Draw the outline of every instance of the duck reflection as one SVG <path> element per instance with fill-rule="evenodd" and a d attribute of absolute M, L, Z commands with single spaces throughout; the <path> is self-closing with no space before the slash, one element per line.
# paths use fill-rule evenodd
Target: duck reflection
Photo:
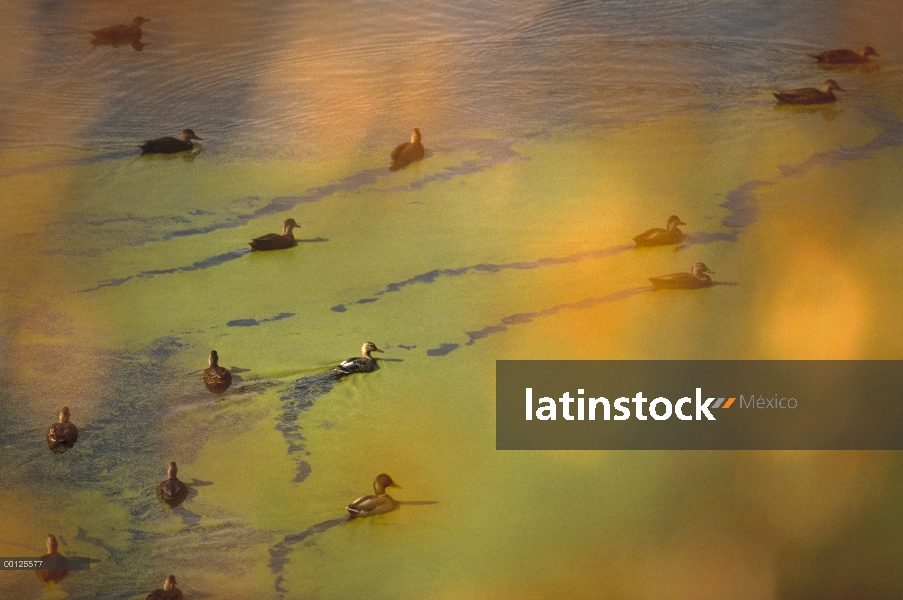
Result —
<path fill-rule="evenodd" d="M 106 45 L 110 45 L 114 47 L 120 47 L 127 44 L 131 44 L 132 48 L 137 51 L 141 51 L 147 44 L 140 41 L 143 33 L 140 27 L 144 23 L 151 21 L 142 17 L 138 16 L 128 25 L 119 24 L 91 31 L 94 37 L 91 42 L 94 46 Z"/>
<path fill-rule="evenodd" d="M 52 424 L 47 432 L 46 437 L 49 448 L 55 453 L 63 453 L 68 449 L 73 447 L 77 440 L 79 432 L 76 426 L 70 422 L 70 411 L 68 407 L 63 407 L 59 415 L 59 423 Z"/>

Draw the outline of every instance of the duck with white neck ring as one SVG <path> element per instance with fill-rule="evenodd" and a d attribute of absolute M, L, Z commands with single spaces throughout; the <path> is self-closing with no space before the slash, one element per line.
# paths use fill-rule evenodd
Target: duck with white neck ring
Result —
<path fill-rule="evenodd" d="M 711 286 L 713 284 L 711 279 L 708 274 L 715 274 L 704 263 L 698 262 L 693 265 L 690 273 L 678 273 L 652 278 L 650 279 L 654 290 L 663 289 L 697 289 Z"/>

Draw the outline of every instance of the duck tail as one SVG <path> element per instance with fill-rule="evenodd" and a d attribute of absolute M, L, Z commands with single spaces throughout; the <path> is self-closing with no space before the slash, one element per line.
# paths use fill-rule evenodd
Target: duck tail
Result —
<path fill-rule="evenodd" d="M 811 57 L 815 59 L 816 59 L 817 62 L 825 62 L 825 57 L 820 55 L 808 55 Z"/>

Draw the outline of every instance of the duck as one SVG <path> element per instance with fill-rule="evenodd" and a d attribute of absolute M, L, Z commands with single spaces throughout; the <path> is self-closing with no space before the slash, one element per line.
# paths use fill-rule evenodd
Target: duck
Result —
<path fill-rule="evenodd" d="M 349 374 L 371 372 L 375 366 L 375 359 L 371 357 L 371 352 L 383 352 L 373 343 L 368 341 L 363 344 L 360 357 L 352 357 L 347 359 L 334 369 L 335 374 L 337 379 Z"/>
<path fill-rule="evenodd" d="M 880 56 L 872 46 L 864 46 L 859 53 L 849 49 L 841 49 L 828 51 L 815 55 L 809 55 L 816 59 L 818 63 L 833 64 L 864 63 L 869 61 L 868 57 L 871 55 L 876 56 Z"/>
<path fill-rule="evenodd" d="M 182 152 L 192 150 L 194 147 L 191 140 L 202 140 L 202 138 L 198 137 L 192 129 L 184 129 L 179 138 L 169 137 L 164 137 L 152 140 L 148 140 L 139 146 L 142 150 L 142 154 L 169 154 Z"/>
<path fill-rule="evenodd" d="M 209 356 L 209 368 L 205 369 L 203 376 L 203 380 L 207 388 L 212 392 L 220 394 L 227 390 L 230 386 L 232 382 L 232 376 L 228 369 L 218 366 L 218 355 L 216 350 L 212 350 Z"/>
<path fill-rule="evenodd" d="M 390 167 L 390 171 L 396 171 L 405 167 L 411 163 L 424 159 L 425 150 L 421 142 L 421 134 L 419 128 L 414 128 L 411 135 L 411 141 L 400 144 L 395 148 L 391 154 L 392 163 Z"/>
<path fill-rule="evenodd" d="M 188 490 L 184 483 L 177 478 L 177 466 L 175 462 L 170 462 L 168 470 L 168 478 L 159 484 L 156 493 L 159 499 L 174 508 L 183 502 L 188 494 Z"/>
<path fill-rule="evenodd" d="M 41 560 L 56 559 L 53 566 L 57 566 L 68 567 L 64 556 L 58 552 L 58 543 L 56 537 L 52 534 L 48 534 L 46 540 L 47 553 L 41 556 Z M 56 569 L 40 570 L 36 571 L 38 579 L 44 582 L 49 582 L 58 583 L 68 575 L 68 569 Z"/>
<path fill-rule="evenodd" d="M 665 229 L 657 228 L 652 228 L 633 238 L 637 247 L 645 247 L 665 245 L 678 244 L 682 242 L 684 235 L 677 226 L 680 225 L 686 225 L 680 218 L 675 215 L 671 215 L 668 219 Z"/>
<path fill-rule="evenodd" d="M 385 492 L 386 488 L 391 487 L 401 488 L 401 486 L 397 485 L 388 474 L 383 473 L 377 476 L 373 483 L 375 495 L 367 495 L 359 498 L 345 507 L 351 518 L 360 517 L 365 517 L 392 511 L 396 506 L 396 502 Z"/>
<path fill-rule="evenodd" d="M 70 409 L 67 407 L 63 407 L 59 415 L 59 423 L 52 424 L 48 430 L 46 436 L 48 445 L 53 452 L 58 453 L 63 453 L 68 449 L 73 447 L 78 438 L 78 429 L 74 424 L 70 422 Z"/>
<path fill-rule="evenodd" d="M 656 277 L 650 279 L 654 289 L 695 289 L 712 286 L 712 280 L 706 273 L 715 274 L 704 263 L 698 262 L 693 265 L 690 273 L 685 272 Z"/>
<path fill-rule="evenodd" d="M 282 234 L 271 233 L 254 239 L 249 244 L 252 250 L 258 250 L 263 251 L 289 248 L 295 245 L 295 240 L 292 229 L 300 227 L 294 219 L 290 218 L 285 220 Z"/>
<path fill-rule="evenodd" d="M 837 99 L 831 90 L 846 91 L 832 79 L 825 80 L 821 89 L 811 88 L 804 88 L 793 90 L 781 91 L 773 94 L 780 103 L 804 105 L 815 104 L 821 104 L 834 102 Z"/>
<path fill-rule="evenodd" d="M 183 593 L 176 587 L 176 579 L 174 575 L 170 575 L 166 578 L 163 589 L 157 589 L 147 596 L 146 600 L 183 600 Z"/>
<path fill-rule="evenodd" d="M 111 45 L 118 47 L 130 43 L 133 45 L 134 49 L 140 51 L 146 44 L 140 42 L 143 33 L 140 28 L 143 23 L 150 22 L 150 19 L 139 16 L 134 18 L 129 25 L 119 24 L 91 31 L 93 37 L 92 44 L 99 45 Z"/>

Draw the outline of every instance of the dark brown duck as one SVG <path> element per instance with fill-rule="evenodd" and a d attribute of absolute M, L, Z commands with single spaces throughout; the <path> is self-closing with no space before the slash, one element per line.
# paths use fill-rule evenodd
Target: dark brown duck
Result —
<path fill-rule="evenodd" d="M 203 378 L 205 385 L 211 392 L 218 393 L 222 393 L 228 389 L 232 382 L 232 377 L 228 369 L 218 366 L 218 355 L 216 350 L 212 350 L 208 359 L 209 367 L 204 371 Z"/>
<path fill-rule="evenodd" d="M 49 448 L 56 453 L 63 453 L 68 449 L 73 447 L 78 438 L 78 430 L 76 426 L 70 422 L 70 411 L 68 407 L 63 407 L 59 415 L 59 423 L 55 423 L 51 425 L 47 432 L 46 437 Z"/>
<path fill-rule="evenodd" d="M 203 140 L 194 134 L 193 129 L 184 129 L 179 138 L 169 137 L 164 137 L 153 140 L 148 140 L 139 146 L 142 150 L 142 154 L 169 154 L 182 152 L 191 150 L 194 146 L 191 140 Z"/>

